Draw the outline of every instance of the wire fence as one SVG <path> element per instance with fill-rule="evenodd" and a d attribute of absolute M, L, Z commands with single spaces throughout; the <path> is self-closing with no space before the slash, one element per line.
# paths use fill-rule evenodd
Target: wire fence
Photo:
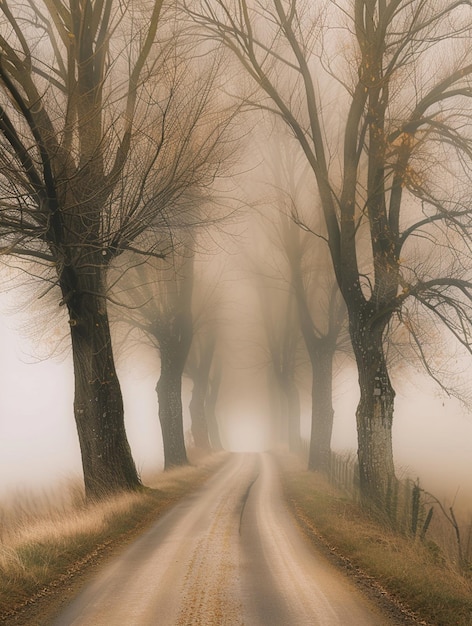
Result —
<path fill-rule="evenodd" d="M 455 512 L 454 503 L 447 503 L 421 487 L 420 481 L 407 477 L 393 480 L 387 489 L 383 511 L 375 510 L 384 523 L 394 530 L 414 540 L 425 542 L 438 560 L 447 563 L 468 576 L 472 576 L 472 520 L 470 512 Z M 348 495 L 355 501 L 360 502 L 359 471 L 357 457 L 354 452 L 342 453 L 332 452 L 327 476 L 331 484 Z M 308 459 L 309 441 L 303 440 L 301 450 L 304 459 Z"/>

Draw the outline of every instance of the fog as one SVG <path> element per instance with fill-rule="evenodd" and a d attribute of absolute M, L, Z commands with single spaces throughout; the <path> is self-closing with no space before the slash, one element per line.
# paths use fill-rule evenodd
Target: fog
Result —
<path fill-rule="evenodd" d="M 82 482 L 81 458 L 73 412 L 73 372 L 66 321 L 55 314 L 56 300 L 39 305 L 31 289 L 22 290 L 21 285 L 0 297 L 1 320 L 0 431 L 0 498 L 13 494 L 54 489 L 73 480 Z M 238 231 L 237 238 L 226 251 L 203 256 L 199 272 L 209 271 L 227 303 L 222 307 L 220 337 L 223 381 L 217 408 L 221 438 L 225 449 L 232 451 L 258 451 L 270 449 L 273 443 L 270 400 L 266 377 L 269 358 L 266 352 L 257 285 L 251 271 L 255 248 L 259 246 L 258 255 L 269 256 L 263 244 L 264 232 L 256 222 L 249 220 L 249 228 Z M 431 379 L 409 367 L 403 367 L 393 373 L 396 393 L 393 429 L 393 444 L 397 475 L 418 479 L 425 489 L 467 510 L 472 509 L 472 413 L 458 401 L 445 395 Z M 159 351 L 145 341 L 127 341 L 122 338 L 114 346 L 117 369 L 123 394 L 127 434 L 138 470 L 144 481 L 152 474 L 163 469 L 164 458 L 155 386 L 160 374 Z M 352 361 L 344 358 L 335 373 L 333 400 L 335 413 L 332 441 L 333 450 L 354 455 L 357 447 L 355 412 L 359 396 L 357 373 Z M 301 356 L 298 383 L 301 399 L 301 435 L 309 440 L 311 423 L 311 385 L 306 373 L 306 356 Z M 184 423 L 187 444 L 191 445 L 189 406 L 192 382 L 184 376 L 183 393 Z"/>
<path fill-rule="evenodd" d="M 210 372 L 222 370 L 216 410 L 222 443 L 227 450 L 264 450 L 281 444 L 280 423 L 295 424 L 288 408 L 297 390 L 303 439 L 310 437 L 312 384 L 316 367 L 327 354 L 335 361 L 333 450 L 354 453 L 357 447 L 355 411 L 360 396 L 353 352 L 364 375 L 363 445 L 376 429 L 388 431 L 394 393 L 393 447 L 397 474 L 411 476 L 437 495 L 472 503 L 472 410 L 441 391 L 419 365 L 455 392 L 468 387 L 469 360 L 448 353 L 450 342 L 466 351 L 471 347 L 472 294 L 470 209 L 472 137 L 468 137 L 472 66 L 463 48 L 465 8 L 423 15 L 423 4 L 412 28 L 409 2 L 387 24 L 378 64 L 363 53 L 370 48 L 368 28 L 354 28 L 342 3 L 330 3 L 322 20 L 318 5 L 307 3 L 296 21 L 300 31 L 285 39 L 289 17 L 257 10 L 244 17 L 241 34 L 225 10 L 202 16 L 196 22 L 211 29 L 210 41 L 195 32 L 191 47 L 184 40 L 191 28 L 185 21 L 179 37 L 169 37 L 170 22 L 179 30 L 177 15 L 161 25 L 157 2 L 148 23 L 131 11 L 110 25 L 110 61 L 94 48 L 93 61 L 104 65 L 94 76 L 97 99 L 87 117 L 78 104 L 86 101 L 65 88 L 82 75 L 68 45 L 62 49 L 51 34 L 56 24 L 27 3 L 16 18 L 5 9 L 8 54 L 17 49 L 32 59 L 20 25 L 41 23 L 33 51 L 42 50 L 41 70 L 13 71 L 10 81 L 19 87 L 4 93 L 16 132 L 4 127 L 0 136 L 6 165 L 0 177 L 2 207 L 0 223 L 7 280 L 11 264 L 21 264 L 38 291 L 26 306 L 15 288 L 0 298 L 0 493 L 53 487 L 83 474 L 75 423 L 104 466 L 104 435 L 123 417 L 110 392 L 117 379 L 110 363 L 114 357 L 124 399 L 126 431 L 141 478 L 163 468 L 164 456 L 156 393 L 166 340 L 168 356 L 179 353 L 184 336 L 216 343 L 206 382 L 208 396 Z M 46 116 L 61 148 L 47 154 L 29 117 Z M 184 439 L 192 446 L 189 400 L 194 379 L 183 371 Z M 41 195 L 40 177 L 28 185 L 29 157 L 48 164 Z M 72 336 L 81 406 L 73 413 L 74 376 L 69 345 Z M 212 37 L 237 53 L 211 60 Z M 71 214 L 81 223 L 90 213 L 95 230 L 70 225 Z M 107 298 L 114 342 L 112 359 L 104 303 Z M 447 44 L 451 52 L 436 76 L 435 54 L 442 57 Z M 69 177 L 54 179 L 64 160 L 72 166 Z M 324 397 L 324 417 L 331 418 L 331 398 Z M 320 441 L 331 426 L 327 418 L 318 432 Z M 178 47 L 161 55 L 163 40 Z M 115 455 L 127 456 L 127 445 L 116 446 Z M 184 345 L 179 366 L 193 353 Z M 330 456 L 320 443 L 319 464 Z M 116 330 L 120 323 L 131 324 L 133 331 Z M 13 56 L 3 71 L 18 67 Z M 16 99 L 24 92 L 28 97 L 21 107 Z M 120 320 L 120 309 L 134 312 Z M 51 215 L 61 222 L 51 229 Z M 92 89 L 84 78 L 83 94 Z"/>
<path fill-rule="evenodd" d="M 37 359 L 38 347 L 14 328 L 15 317 L 5 316 L 1 331 L 2 353 L 0 394 L 0 494 L 29 490 L 54 488 L 71 480 L 82 481 L 80 452 L 73 412 L 73 388 L 74 384 L 72 362 L 69 354 L 61 358 Z M 135 359 L 132 354 L 119 370 L 124 398 L 128 437 L 132 447 L 137 467 L 144 473 L 162 469 L 162 443 L 157 411 L 157 402 L 154 388 L 159 369 L 152 351 L 142 348 Z"/>
<path fill-rule="evenodd" d="M 0 333 L 2 348 L 0 386 L 0 497 L 26 491 L 49 490 L 72 479 L 81 480 L 80 454 L 72 408 L 73 396 L 73 373 L 69 356 L 38 361 L 35 357 L 38 348 L 15 327 L 15 316 L 4 315 Z M 456 400 L 440 396 L 434 385 L 424 377 L 416 376 L 414 381 L 404 379 L 397 390 L 393 435 L 397 472 L 415 479 L 419 476 L 422 486 L 439 497 L 456 498 L 457 503 L 466 508 L 472 503 L 472 420 L 470 414 Z M 124 398 L 127 432 L 137 466 L 144 479 L 163 466 L 162 441 L 158 419 L 155 386 L 159 373 L 159 363 L 154 350 L 141 346 L 138 350 L 117 361 Z M 242 368 L 234 371 L 229 377 L 236 384 L 231 393 L 226 393 L 227 403 L 219 406 L 221 435 L 226 448 L 235 451 L 255 451 L 267 449 L 271 441 L 267 398 L 260 391 L 260 371 Z M 355 409 L 358 397 L 355 368 L 348 368 L 338 374 L 334 396 L 335 415 L 333 435 L 333 450 L 356 452 Z M 309 396 L 305 393 L 302 428 L 303 437 L 309 437 Z M 185 428 L 189 429 L 188 403 L 191 386 L 187 383 L 184 388 Z"/>
<path fill-rule="evenodd" d="M 397 471 L 400 476 L 407 476 L 413 479 L 419 478 L 422 486 L 439 497 L 455 498 L 464 506 L 472 509 L 472 415 L 455 399 L 441 395 L 430 380 L 423 376 L 413 375 L 409 380 L 405 377 L 397 389 L 393 430 L 393 443 Z M 354 415 L 356 403 L 358 398 L 356 374 L 352 369 L 348 374 L 344 374 L 335 394 L 335 416 L 333 434 L 333 448 L 340 450 L 355 449 L 356 436 Z"/>

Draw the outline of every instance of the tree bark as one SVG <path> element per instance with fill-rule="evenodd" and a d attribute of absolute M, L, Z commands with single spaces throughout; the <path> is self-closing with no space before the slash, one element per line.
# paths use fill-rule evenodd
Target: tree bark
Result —
<path fill-rule="evenodd" d="M 310 357 L 312 369 L 312 423 L 308 464 L 308 469 L 321 471 L 327 473 L 330 467 L 331 451 L 331 443 L 334 414 L 332 402 L 332 393 L 333 361 L 336 344 L 326 339 L 314 339 L 310 346 Z"/>
<path fill-rule="evenodd" d="M 208 430 L 209 437 L 212 449 L 215 451 L 223 450 L 223 446 L 221 440 L 219 428 L 216 411 L 216 407 L 221 381 L 221 375 L 219 370 L 216 370 L 210 379 L 205 404 L 205 410 L 207 418 Z"/>
<path fill-rule="evenodd" d="M 195 353 L 196 361 L 192 367 L 189 367 L 190 375 L 194 383 L 191 400 L 189 406 L 191 418 L 191 429 L 195 446 L 207 451 L 211 449 L 208 427 L 208 423 L 206 411 L 206 398 L 209 391 L 209 386 L 210 374 L 215 350 L 216 340 L 216 336 L 211 333 L 207 333 L 195 347 L 200 347 Z"/>
<path fill-rule="evenodd" d="M 292 253 L 290 259 L 292 275 L 292 282 L 295 292 L 302 334 L 310 360 L 312 371 L 312 407 L 310 443 L 308 465 L 309 470 L 329 471 L 331 455 L 331 442 L 334 414 L 332 402 L 333 372 L 333 361 L 342 318 L 341 309 L 336 304 L 336 291 L 332 290 L 329 301 L 330 305 L 327 334 L 321 335 L 315 328 L 307 299 L 306 291 L 304 287 L 301 270 L 301 256 L 297 253 Z"/>
<path fill-rule="evenodd" d="M 395 479 L 392 442 L 392 428 L 395 393 L 390 380 L 383 348 L 383 332 L 387 321 L 376 324 L 368 314 L 361 312 L 350 320 L 350 332 L 359 374 L 360 400 L 356 412 L 358 439 L 358 455 L 361 495 L 380 507 L 384 506 L 386 496 Z"/>
<path fill-rule="evenodd" d="M 300 449 L 301 436 L 300 433 L 300 403 L 299 392 L 296 383 L 292 380 L 288 380 L 286 387 L 286 392 L 288 412 L 287 416 L 288 422 L 288 439 L 289 451 L 293 453 L 298 453 Z"/>
<path fill-rule="evenodd" d="M 185 360 L 177 351 L 180 347 L 167 339 L 160 342 L 161 364 L 161 373 L 156 388 L 159 406 L 159 417 L 162 433 L 164 452 L 164 465 L 166 469 L 176 466 L 186 465 L 188 461 L 185 446 L 183 426 L 182 387 L 182 379 Z"/>
<path fill-rule="evenodd" d="M 205 380 L 197 373 L 193 379 L 194 384 L 189 408 L 191 417 L 191 430 L 193 437 L 195 446 L 204 450 L 210 450 L 210 444 L 206 414 L 205 409 L 205 398 L 207 390 L 208 378 Z"/>
<path fill-rule="evenodd" d="M 267 373 L 267 383 L 269 395 L 269 403 L 271 430 L 271 444 L 275 447 L 287 447 L 287 436 L 288 432 L 287 419 L 288 408 L 287 403 L 287 398 L 280 374 L 281 373 L 272 368 Z"/>
<path fill-rule="evenodd" d="M 69 268 L 61 277 L 61 287 L 69 309 L 75 384 L 74 411 L 81 451 L 86 496 L 93 499 L 122 490 L 136 489 L 141 485 L 126 437 L 122 396 L 115 368 L 104 291 L 103 270 L 99 265 L 86 271 L 74 272 Z"/>

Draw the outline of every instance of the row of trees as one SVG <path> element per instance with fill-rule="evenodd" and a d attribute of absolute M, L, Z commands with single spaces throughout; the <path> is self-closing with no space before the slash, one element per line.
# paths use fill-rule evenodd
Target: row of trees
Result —
<path fill-rule="evenodd" d="M 469 2 L 424 0 L 357 0 L 316 4 L 293 0 L 184 0 L 178 9 L 158 1 L 82 0 L 29 2 L 17 4 L 0 3 L 3 21 L 0 39 L 0 234 L 3 254 L 26 257 L 50 268 L 49 280 L 68 312 L 76 384 L 74 406 L 88 496 L 141 485 L 125 435 L 121 394 L 113 360 L 107 308 L 111 284 L 117 308 L 140 311 L 132 320 L 160 350 L 161 375 L 157 388 L 167 466 L 186 462 L 182 423 L 181 380 L 186 366 L 194 381 L 193 436 L 200 446 L 219 445 L 217 430 L 202 419 L 205 403 L 213 404 L 219 380 L 209 381 L 217 337 L 210 332 L 201 333 L 191 358 L 194 247 L 199 225 L 218 219 L 219 208 L 211 199 L 233 146 L 228 130 L 236 112 L 259 111 L 266 127 L 285 138 L 271 166 L 278 188 L 272 200 L 280 215 L 279 241 L 285 256 L 288 289 L 279 321 L 262 301 L 276 390 L 285 398 L 277 426 L 297 448 L 299 413 L 293 376 L 301 332 L 312 369 L 312 428 L 309 466 L 315 470 L 328 467 L 333 414 L 331 392 L 334 351 L 344 345 L 343 322 L 345 318 L 359 378 L 360 400 L 356 412 L 361 490 L 380 506 L 395 476 L 392 445 L 394 395 L 386 349 L 393 344 L 397 327 L 406 331 L 430 373 L 435 374 L 421 339 L 425 317 L 448 330 L 459 344 L 470 351 L 471 314 L 470 215 L 472 145 L 469 128 L 472 58 L 465 44 L 471 16 Z"/>
<path fill-rule="evenodd" d="M 113 358 L 108 315 L 109 269 L 124 254 L 132 264 L 170 256 L 185 244 L 176 240 L 176 228 L 188 228 L 202 221 L 211 187 L 220 173 L 223 145 L 232 113 L 215 100 L 218 64 L 208 60 L 195 67 L 187 44 L 179 34 L 174 9 L 164 7 L 162 1 L 136 3 L 117 0 L 47 0 L 43 2 L 1 3 L 0 64 L 0 233 L 3 253 L 39 263 L 51 289 L 60 291 L 60 306 L 67 307 L 75 377 L 74 411 L 80 443 L 86 492 L 91 497 L 141 486 L 125 433 L 122 396 Z M 173 334 L 173 322 L 153 326 L 164 365 L 159 387 L 161 396 L 161 420 L 171 463 L 184 461 L 183 437 L 175 435 L 172 392 L 166 378 L 172 377 L 166 354 L 176 349 L 188 352 L 189 340 Z"/>
<path fill-rule="evenodd" d="M 392 446 L 394 394 L 385 350 L 397 321 L 405 326 L 423 357 L 416 320 L 424 320 L 418 312 L 423 309 L 434 323 L 442 324 L 465 349 L 470 351 L 471 310 L 470 239 L 471 156 L 470 111 L 472 60 L 466 44 L 471 21 L 469 1 L 354 0 L 349 3 L 328 2 L 316 5 L 295 0 L 204 0 L 184 3 L 199 35 L 226 47 L 251 84 L 242 97 L 245 106 L 258 109 L 285 125 L 317 186 L 312 195 L 312 212 L 322 215 L 322 226 L 312 219 L 314 234 L 327 245 L 336 282 L 346 305 L 351 343 L 359 376 L 360 400 L 356 411 L 361 491 L 380 506 L 395 476 Z M 313 335 L 314 323 L 305 306 L 296 261 L 292 262 L 293 287 L 300 306 L 300 320 L 309 353 L 317 355 Z M 321 360 L 315 355 L 314 366 Z"/>

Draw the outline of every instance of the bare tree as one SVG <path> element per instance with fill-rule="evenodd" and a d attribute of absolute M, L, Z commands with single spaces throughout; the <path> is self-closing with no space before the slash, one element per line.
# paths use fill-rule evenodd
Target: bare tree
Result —
<path fill-rule="evenodd" d="M 185 367 L 185 374 L 193 384 L 189 406 L 193 440 L 196 447 L 206 451 L 222 448 L 215 411 L 219 385 L 219 373 L 214 370 L 219 368 L 219 330 L 223 321 L 224 309 L 221 297 L 220 283 L 222 279 L 222 271 L 216 250 L 209 247 L 209 242 L 215 235 L 215 229 L 211 228 L 201 234 L 198 248 L 201 253 L 195 260 L 193 278 L 194 283 L 192 307 L 193 337 L 192 344 Z"/>
<path fill-rule="evenodd" d="M 215 134 L 206 134 L 200 143 L 193 140 L 202 133 L 201 114 L 208 101 L 208 90 L 199 98 L 189 77 L 191 69 L 170 8 L 164 13 L 161 0 L 151 2 L 54 0 L 28 1 L 12 6 L 2 1 L 0 8 L 3 19 L 0 36 L 0 233 L 3 253 L 28 258 L 49 267 L 50 290 L 59 286 L 69 317 L 75 379 L 74 411 L 80 441 L 86 491 L 91 498 L 120 489 L 135 489 L 140 483 L 125 434 L 122 397 L 113 359 L 107 310 L 107 270 L 113 259 L 130 250 L 136 257 L 161 256 L 173 248 L 168 229 L 177 220 L 175 207 L 188 211 L 191 202 L 187 191 L 199 178 L 200 189 L 213 182 L 219 171 L 206 165 L 222 125 L 205 117 L 205 124 L 214 126 Z M 157 229 L 151 240 L 143 235 L 150 228 Z M 203 84 L 211 88 L 207 75 Z"/>
<path fill-rule="evenodd" d="M 355 0 L 349 3 L 326 2 L 321 8 L 296 0 L 202 0 L 185 6 L 205 38 L 224 43 L 254 82 L 255 91 L 246 97 L 245 104 L 271 112 L 286 124 L 297 141 L 316 180 L 325 229 L 318 234 L 326 238 L 338 284 L 348 310 L 350 334 L 359 374 L 360 400 L 357 410 L 358 452 L 362 493 L 381 506 L 389 485 L 395 478 L 391 434 L 395 393 L 389 375 L 384 348 L 393 317 L 413 298 L 426 307 L 467 349 L 470 343 L 471 291 L 469 257 L 471 141 L 468 101 L 472 95 L 470 51 L 462 44 L 470 23 L 470 1 L 439 2 L 420 0 Z M 449 62 L 437 63 L 447 46 Z M 442 258 L 435 264 L 428 262 L 433 252 Z M 338 114 L 333 122 L 333 108 Z"/>
<path fill-rule="evenodd" d="M 113 310 L 113 319 L 141 332 L 143 341 L 154 346 L 160 356 L 160 375 L 156 387 L 159 409 L 159 418 L 162 434 L 165 468 L 187 464 L 187 458 L 184 439 L 182 396 L 182 378 L 193 335 L 192 303 L 194 254 L 192 249 L 181 245 L 164 260 L 148 257 L 141 262 L 125 260 L 127 270 L 123 277 L 121 270 L 117 267 L 117 274 L 121 276 L 115 285 L 114 293 L 120 306 Z"/>
<path fill-rule="evenodd" d="M 302 337 L 311 367 L 311 429 L 308 462 L 308 469 L 328 471 L 330 466 L 332 429 L 334 420 L 333 397 L 333 372 L 335 353 L 340 350 L 347 350 L 345 333 L 341 332 L 346 325 L 345 306 L 331 270 L 327 247 L 324 242 L 317 240 L 313 243 L 314 235 L 299 225 L 299 214 L 295 211 L 297 204 L 294 189 L 287 189 L 286 195 L 279 193 L 274 203 L 279 213 L 277 225 L 277 241 L 272 237 L 272 243 L 285 259 L 285 264 L 279 270 L 277 293 L 279 298 L 277 303 L 268 296 L 267 289 L 263 290 L 261 299 L 271 361 L 275 376 L 276 387 L 271 390 L 275 398 L 281 392 L 285 399 L 283 411 L 285 418 L 289 416 L 289 430 L 281 432 L 284 439 L 289 432 L 290 447 L 294 452 L 298 447 L 297 439 L 300 435 L 299 422 L 299 402 L 295 374 L 300 367 L 299 341 Z M 285 306 L 281 306 L 282 293 L 285 298 Z M 278 316 L 280 320 L 276 325 L 273 318 Z M 280 175 L 278 181 L 283 182 Z"/>
<path fill-rule="evenodd" d="M 291 283 L 296 299 L 301 330 L 310 360 L 312 375 L 312 417 L 308 465 L 309 469 L 327 472 L 330 468 L 332 431 L 334 418 L 333 393 L 334 360 L 337 350 L 345 349 L 341 332 L 345 324 L 345 308 L 337 284 L 333 281 L 325 261 L 311 264 L 310 270 L 307 271 L 306 249 L 300 241 L 298 227 L 292 223 L 286 232 L 285 247 L 291 274 Z"/>
<path fill-rule="evenodd" d="M 62 304 L 68 308 L 75 376 L 74 410 L 80 442 L 87 495 L 93 496 L 123 488 L 136 488 L 140 483 L 124 431 L 122 399 L 112 355 L 105 297 L 105 269 L 109 259 L 118 249 L 117 233 L 107 229 L 110 201 L 129 151 L 140 81 L 155 40 L 161 16 L 161 2 L 156 2 L 148 14 L 148 22 L 121 52 L 117 46 L 128 11 L 125 4 L 109 1 L 100 3 L 53 0 L 45 3 L 25 2 L 12 8 L 5 1 L 0 8 L 4 20 L 0 44 L 0 78 L 2 98 L 0 109 L 2 200 L 0 218 L 0 231 L 4 243 L 3 252 L 37 259 L 51 264 L 57 272 L 57 281 L 62 293 Z M 121 93 L 111 94 L 110 85 L 120 71 L 126 48 L 130 54 L 130 70 L 121 81 Z"/>
<path fill-rule="evenodd" d="M 278 214 L 276 247 L 282 251 L 286 262 L 285 272 L 287 287 L 292 295 L 298 321 L 296 333 L 301 332 L 311 366 L 312 394 L 311 428 L 308 462 L 308 469 L 330 471 L 331 441 L 334 417 L 333 400 L 333 366 L 336 352 L 347 348 L 345 335 L 342 331 L 346 325 L 346 310 L 331 267 L 328 248 L 325 241 L 317 235 L 321 228 L 311 225 L 320 221 L 320 216 L 306 209 L 305 204 L 312 205 L 312 177 L 300 157 L 300 152 L 290 139 L 282 134 L 276 142 L 272 141 L 269 145 L 276 148 L 264 160 L 270 164 L 272 184 L 275 188 L 274 204 Z M 289 317 L 286 322 L 293 327 L 293 321 Z"/>
<path fill-rule="evenodd" d="M 204 332 L 194 333 L 194 339 L 186 368 L 186 373 L 193 382 L 193 386 L 189 407 L 191 419 L 191 430 L 195 446 L 208 452 L 213 446 L 211 440 L 210 426 L 207 414 L 207 400 L 209 393 L 211 371 L 215 354 L 217 336 L 214 327 Z M 218 435 L 215 443 L 221 447 Z"/>
<path fill-rule="evenodd" d="M 159 346 L 161 369 L 160 377 L 156 387 L 159 405 L 159 418 L 163 435 L 165 468 L 187 463 L 183 427 L 182 388 L 182 379 L 186 362 L 192 341 L 192 322 L 191 303 L 193 288 L 193 252 L 181 260 L 177 267 L 170 269 L 174 275 L 166 280 L 160 294 L 161 313 L 156 315 L 150 328 Z"/>
<path fill-rule="evenodd" d="M 222 364 L 217 355 L 213 360 L 213 367 L 209 378 L 207 392 L 205 400 L 205 414 L 207 422 L 209 438 L 211 446 L 214 451 L 219 451 L 223 450 L 223 446 L 221 440 L 219 422 L 218 418 L 217 407 L 222 377 Z"/>
<path fill-rule="evenodd" d="M 276 282 L 280 278 L 266 275 L 259 270 L 257 274 L 257 290 L 261 312 L 261 323 L 265 340 L 260 342 L 267 355 L 267 383 L 269 396 L 272 436 L 275 446 L 287 446 L 294 452 L 299 449 L 300 435 L 300 409 L 298 389 L 295 378 L 298 358 L 299 331 L 293 297 L 289 291 Z"/>
<path fill-rule="evenodd" d="M 202 289 L 195 274 L 195 225 L 188 229 L 181 225 L 180 242 L 177 246 L 174 240 L 172 253 L 164 260 L 149 257 L 140 261 L 124 259 L 125 273 L 118 265 L 112 275 L 116 276 L 113 301 L 120 305 L 112 308 L 113 320 L 141 332 L 140 341 L 155 347 L 160 357 L 160 375 L 156 387 L 164 451 L 165 469 L 187 463 L 187 456 L 185 447 L 182 385 L 184 375 L 188 376 L 194 384 L 190 404 L 191 429 L 195 445 L 207 451 L 214 445 L 221 448 L 215 416 L 215 407 L 219 384 L 217 374 L 211 371 L 215 354 L 216 340 L 215 308 L 206 290 Z M 195 294 L 196 280 L 200 293 Z"/>
<path fill-rule="evenodd" d="M 274 445 L 278 447 L 286 447 L 293 452 L 298 452 L 300 448 L 300 399 L 296 378 L 300 363 L 300 331 L 294 295 L 287 282 L 287 276 L 280 264 L 280 255 L 277 247 L 267 250 L 267 242 L 264 241 L 256 259 L 253 255 L 251 272 L 255 283 L 261 319 L 256 324 L 262 330 L 256 333 L 256 337 L 264 354 L 270 410 L 271 434 Z"/>
<path fill-rule="evenodd" d="M 151 127 L 143 141 L 134 147 L 141 160 L 155 141 L 160 149 L 148 167 L 144 178 L 131 167 L 126 169 L 121 188 L 120 206 L 135 207 L 139 214 L 142 206 L 159 207 L 161 219 L 154 224 L 151 231 L 138 237 L 139 247 L 128 248 L 132 255 L 125 255 L 115 263 L 110 287 L 114 304 L 118 305 L 117 318 L 143 331 L 147 340 L 151 342 L 160 353 L 161 373 L 156 387 L 166 468 L 187 463 L 183 429 L 182 380 L 194 333 L 194 257 L 204 233 L 226 219 L 231 211 L 231 202 L 223 203 L 224 189 L 217 183 L 226 178 L 237 144 L 232 132 L 235 108 L 215 99 L 215 93 L 220 75 L 220 62 L 205 64 L 200 60 L 196 69 L 189 59 L 188 49 L 183 49 L 171 65 L 173 106 L 166 102 L 165 117 L 161 127 Z"/>

